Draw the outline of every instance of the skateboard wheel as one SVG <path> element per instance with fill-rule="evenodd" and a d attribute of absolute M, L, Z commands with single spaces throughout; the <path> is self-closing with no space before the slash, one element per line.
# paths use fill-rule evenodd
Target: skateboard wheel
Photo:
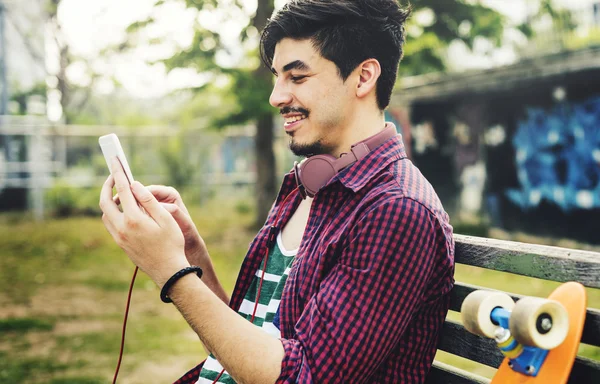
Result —
<path fill-rule="evenodd" d="M 509 322 L 509 327 L 512 334 L 519 343 L 548 350 L 555 348 L 563 342 L 566 337 L 569 330 L 569 323 L 568 314 L 563 305 L 556 301 L 552 300 L 530 297 L 526 297 L 519 300 L 516 304 L 511 314 Z"/>
<path fill-rule="evenodd" d="M 499 325 L 492 322 L 491 317 L 492 310 L 498 307 L 511 311 L 515 304 L 512 298 L 507 294 L 500 292 L 481 290 L 477 290 L 469 294 L 462 303 L 461 310 L 462 321 L 465 328 L 470 332 L 475 334 L 493 339 L 495 336 L 495 332 Z"/>

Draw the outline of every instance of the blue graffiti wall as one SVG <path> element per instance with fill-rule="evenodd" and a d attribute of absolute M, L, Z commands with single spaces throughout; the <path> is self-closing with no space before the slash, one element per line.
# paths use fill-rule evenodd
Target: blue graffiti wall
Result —
<path fill-rule="evenodd" d="M 538 108 L 528 108 L 526 119 L 518 123 L 516 134 L 513 138 L 513 144 L 516 154 L 518 178 L 521 188 L 506 191 L 508 198 L 525 210 L 537 207 L 544 200 L 553 203 L 566 212 L 576 209 L 591 209 L 600 207 L 600 96 L 575 103 L 561 103 L 549 111 Z"/>

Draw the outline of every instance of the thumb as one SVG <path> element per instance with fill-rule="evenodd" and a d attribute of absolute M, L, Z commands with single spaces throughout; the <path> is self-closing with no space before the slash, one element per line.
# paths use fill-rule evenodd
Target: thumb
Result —
<path fill-rule="evenodd" d="M 192 228 L 193 224 L 190 217 L 177 205 L 173 203 L 159 203 L 166 211 L 170 213 L 177 223 L 182 231 L 185 232 Z"/>
<path fill-rule="evenodd" d="M 152 194 L 140 183 L 136 181 L 131 184 L 131 189 L 136 199 L 142 208 L 157 222 L 164 220 L 167 216 L 163 209 L 161 208 L 160 204 Z"/>

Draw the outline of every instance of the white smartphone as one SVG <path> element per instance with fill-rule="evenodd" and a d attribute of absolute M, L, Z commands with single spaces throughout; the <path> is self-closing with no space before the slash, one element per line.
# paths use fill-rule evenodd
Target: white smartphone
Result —
<path fill-rule="evenodd" d="M 117 157 L 121 164 L 124 170 L 126 176 L 130 184 L 134 181 L 131 171 L 126 158 L 119 140 L 116 134 L 112 133 L 107 135 L 101 136 L 99 139 L 99 143 L 110 172 L 112 175 L 111 166 L 111 160 L 113 157 Z"/>

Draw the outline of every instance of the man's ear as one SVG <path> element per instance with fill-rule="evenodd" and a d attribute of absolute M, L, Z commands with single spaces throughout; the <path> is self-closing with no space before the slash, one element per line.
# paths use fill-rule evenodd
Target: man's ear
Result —
<path fill-rule="evenodd" d="M 381 66 L 377 59 L 372 58 L 366 60 L 360 64 L 357 68 L 358 74 L 358 80 L 356 90 L 356 97 L 362 98 L 368 95 L 372 91 L 376 89 L 376 84 L 381 74 Z"/>

